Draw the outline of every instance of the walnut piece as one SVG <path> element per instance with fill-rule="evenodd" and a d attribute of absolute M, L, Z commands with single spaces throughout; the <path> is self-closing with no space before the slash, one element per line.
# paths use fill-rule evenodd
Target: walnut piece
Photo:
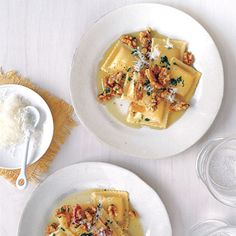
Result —
<path fill-rule="evenodd" d="M 163 67 L 161 68 L 160 69 L 160 73 L 159 71 L 158 79 L 159 83 L 160 83 L 164 86 L 168 85 L 170 81 L 170 76 L 168 72 L 167 68 Z"/>
<path fill-rule="evenodd" d="M 137 41 L 136 37 L 128 36 L 130 35 L 123 35 L 120 37 L 120 41 L 125 44 L 133 48 L 136 48 L 137 46 Z"/>
<path fill-rule="evenodd" d="M 170 104 L 169 109 L 171 111 L 182 111 L 187 110 L 190 105 L 182 101 L 180 102 L 174 102 Z"/>
<path fill-rule="evenodd" d="M 103 103 L 108 101 L 112 99 L 114 97 L 120 97 L 123 93 L 124 80 L 125 74 L 122 72 L 118 72 L 103 78 L 103 84 L 105 88 L 103 92 L 102 93 L 98 95 L 98 100 Z"/>
<path fill-rule="evenodd" d="M 134 87 L 134 92 L 135 100 L 141 100 L 143 97 L 144 89 L 143 82 L 144 81 L 141 80 L 137 81 Z"/>
<path fill-rule="evenodd" d="M 183 62 L 188 65 L 191 66 L 193 65 L 194 61 L 194 57 L 192 53 L 187 51 L 188 52 L 184 52 L 183 58 Z"/>
<path fill-rule="evenodd" d="M 157 93 L 152 93 L 151 96 L 151 103 L 150 110 L 153 112 L 157 110 L 158 106 L 158 105 L 162 100 L 163 99 L 159 97 Z"/>
<path fill-rule="evenodd" d="M 117 209 L 115 205 L 113 204 L 112 204 L 108 206 L 108 212 L 109 216 L 114 217 L 118 216 L 117 215 Z"/>
<path fill-rule="evenodd" d="M 152 38 L 151 34 L 149 30 L 145 30 L 147 31 L 141 31 L 139 34 L 139 40 L 141 44 L 142 47 L 144 48 L 148 48 L 151 44 Z"/>
<path fill-rule="evenodd" d="M 137 215 L 137 214 L 134 210 L 130 210 L 128 213 L 131 218 L 135 218 Z"/>
<path fill-rule="evenodd" d="M 170 76 L 168 71 L 167 69 L 163 67 L 159 67 L 158 65 L 154 65 L 154 67 L 147 69 L 146 69 L 145 73 L 151 84 L 154 88 L 159 89 L 163 88 L 163 87 L 167 86 L 170 80 Z"/>
<path fill-rule="evenodd" d="M 46 233 L 45 231 L 46 235 L 49 235 L 56 231 L 58 226 L 56 223 L 51 223 L 53 224 L 48 225 L 46 229 Z"/>

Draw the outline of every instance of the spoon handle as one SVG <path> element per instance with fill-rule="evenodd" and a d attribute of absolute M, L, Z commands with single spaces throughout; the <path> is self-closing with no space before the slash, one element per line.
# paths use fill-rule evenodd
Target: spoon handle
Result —
<path fill-rule="evenodd" d="M 29 146 L 31 133 L 29 131 L 26 136 L 26 144 L 25 153 L 21 166 L 21 170 L 19 175 L 16 181 L 16 185 L 19 190 L 23 190 L 27 187 L 28 183 L 28 181 L 26 175 L 26 171 L 27 161 Z"/>

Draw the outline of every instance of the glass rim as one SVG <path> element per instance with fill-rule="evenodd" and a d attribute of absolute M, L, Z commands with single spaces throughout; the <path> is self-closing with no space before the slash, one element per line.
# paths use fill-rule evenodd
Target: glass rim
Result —
<path fill-rule="evenodd" d="M 236 136 L 228 136 L 230 137 L 223 138 L 221 137 L 213 139 L 208 141 L 205 145 L 200 151 L 197 158 L 196 165 L 196 169 L 198 176 L 207 188 L 208 190 L 215 199 L 226 205 L 230 207 L 236 208 L 236 201 L 234 202 L 229 199 L 221 194 L 217 191 L 215 189 L 212 184 L 212 182 L 217 186 L 221 188 L 222 189 L 229 189 L 227 188 L 215 183 L 209 175 L 209 160 L 211 159 L 212 153 L 214 153 L 219 147 L 223 145 L 227 142 L 235 139 L 236 141 Z M 203 172 L 199 169 L 202 167 L 202 162 L 206 160 L 206 167 Z M 213 143 L 218 141 L 218 142 L 211 150 L 210 148 Z M 211 153 L 210 154 L 206 156 L 207 152 Z"/>
<path fill-rule="evenodd" d="M 192 226 L 189 232 L 187 233 L 191 234 L 195 232 L 196 234 L 197 229 L 198 231 L 200 227 L 206 224 L 218 224 L 217 228 L 216 229 L 212 229 L 212 232 L 209 233 L 215 232 L 215 231 L 224 227 L 228 227 L 232 226 L 228 223 L 229 222 L 225 220 L 213 219 L 208 219 L 204 221 L 201 221 L 198 223 Z"/>

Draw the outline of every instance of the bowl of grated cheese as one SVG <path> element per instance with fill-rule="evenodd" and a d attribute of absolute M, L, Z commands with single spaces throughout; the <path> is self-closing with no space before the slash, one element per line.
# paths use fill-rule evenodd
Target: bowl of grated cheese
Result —
<path fill-rule="evenodd" d="M 39 111 L 42 118 L 39 124 L 35 130 L 32 136 L 29 147 L 29 156 L 27 164 L 31 164 L 35 162 L 42 157 L 42 156 L 47 150 L 51 142 L 53 135 L 54 126 L 53 125 L 53 120 L 51 112 L 48 106 L 41 96 L 32 90 L 23 86 L 19 85 L 9 84 L 11 85 L 1 85 L 0 88 L 0 167 L 8 169 L 19 169 L 22 161 L 22 155 L 25 145 L 25 137 L 27 129 L 26 130 L 28 120 L 23 119 L 24 109 L 27 106 L 31 105 L 36 107 Z"/>

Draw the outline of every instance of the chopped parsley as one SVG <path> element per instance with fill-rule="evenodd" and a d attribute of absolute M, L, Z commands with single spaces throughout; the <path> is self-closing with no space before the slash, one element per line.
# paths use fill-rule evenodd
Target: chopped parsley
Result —
<path fill-rule="evenodd" d="M 132 50 L 131 54 L 137 56 L 138 55 L 138 51 L 139 50 L 135 49 L 133 50 Z"/>
<path fill-rule="evenodd" d="M 178 84 L 179 83 L 182 82 L 182 76 L 179 76 L 177 79 Z"/>
<path fill-rule="evenodd" d="M 127 72 L 130 72 L 131 71 L 131 67 L 130 66 L 127 70 Z"/>
<path fill-rule="evenodd" d="M 168 57 L 166 56 L 161 56 L 161 60 L 160 63 L 165 65 L 163 66 L 166 67 L 168 69 L 170 69 L 170 64 L 168 60 Z"/>
<path fill-rule="evenodd" d="M 146 91 L 146 93 L 149 97 L 151 94 L 152 88 L 149 80 L 147 78 L 144 83 L 144 88 Z"/>
<path fill-rule="evenodd" d="M 60 227 L 62 231 L 64 231 L 66 230 L 62 227 Z"/>
<path fill-rule="evenodd" d="M 151 120 L 149 118 L 145 118 L 145 122 L 146 120 L 147 122 Z"/>
<path fill-rule="evenodd" d="M 182 87 L 184 87 L 184 79 L 183 81 L 182 76 L 179 76 L 179 77 L 175 79 L 176 78 L 171 78 L 170 81 L 170 85 L 172 86 L 176 86 L 181 83 L 182 83 Z"/>
<path fill-rule="evenodd" d="M 93 236 L 93 233 L 84 233 L 79 236 Z"/>
<path fill-rule="evenodd" d="M 174 65 L 179 65 L 175 62 L 173 62 Z"/>
<path fill-rule="evenodd" d="M 128 80 L 129 81 L 133 80 L 132 79 L 129 75 Z"/>
<path fill-rule="evenodd" d="M 106 87 L 105 89 L 105 93 L 110 93 L 110 88 Z"/>

